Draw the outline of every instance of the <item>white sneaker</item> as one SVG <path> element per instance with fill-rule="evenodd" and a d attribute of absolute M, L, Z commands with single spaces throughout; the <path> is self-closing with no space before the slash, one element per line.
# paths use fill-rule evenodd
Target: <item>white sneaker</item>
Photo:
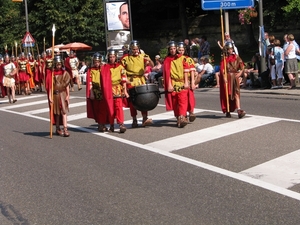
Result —
<path fill-rule="evenodd" d="M 282 83 L 281 85 L 277 86 L 278 89 L 282 89 L 283 87 Z"/>
<path fill-rule="evenodd" d="M 278 89 L 278 86 L 272 86 L 271 89 Z"/>

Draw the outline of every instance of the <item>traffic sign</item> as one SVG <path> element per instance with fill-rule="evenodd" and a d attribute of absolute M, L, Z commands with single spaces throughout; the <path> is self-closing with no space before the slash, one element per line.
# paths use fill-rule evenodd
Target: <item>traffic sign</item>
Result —
<path fill-rule="evenodd" d="M 26 33 L 23 39 L 22 38 L 22 43 L 25 44 L 30 44 L 35 43 L 35 41 L 31 34 L 29 33 L 31 32 L 26 32 Z"/>
<path fill-rule="evenodd" d="M 254 5 L 254 0 L 201 0 L 201 5 L 203 10 L 217 10 L 224 9 L 222 10 L 233 9 L 240 9 L 244 8 L 253 7 Z"/>
<path fill-rule="evenodd" d="M 23 43 L 22 46 L 25 47 L 34 47 L 35 45 L 35 43 Z"/>

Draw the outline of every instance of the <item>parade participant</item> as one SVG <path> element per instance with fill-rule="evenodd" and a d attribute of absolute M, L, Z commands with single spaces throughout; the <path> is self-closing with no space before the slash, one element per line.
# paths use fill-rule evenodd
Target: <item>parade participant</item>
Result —
<path fill-rule="evenodd" d="M 134 40 L 130 42 L 130 47 L 129 45 L 130 50 L 129 54 L 123 56 L 120 61 L 126 70 L 127 78 L 127 89 L 133 88 L 133 87 L 141 85 L 146 84 L 146 80 L 144 75 L 145 73 L 145 68 L 148 62 L 149 66 L 153 67 L 154 65 L 153 61 L 151 60 L 149 56 L 144 53 L 141 53 L 140 48 L 139 42 L 135 40 Z M 132 125 L 133 129 L 134 128 L 138 127 L 137 118 L 137 111 L 134 107 L 132 103 L 129 98 L 129 106 L 131 115 L 133 120 Z M 146 111 L 141 111 L 143 119 L 142 124 L 143 127 L 148 126 L 153 124 L 152 119 L 148 118 L 148 112 Z"/>
<path fill-rule="evenodd" d="M 36 90 L 42 92 L 43 77 L 42 68 L 42 60 L 41 55 L 38 55 L 37 57 L 36 64 L 35 68 L 34 81 L 36 84 Z"/>
<path fill-rule="evenodd" d="M 3 98 L 6 96 L 6 89 L 3 85 L 3 74 L 4 73 L 0 72 L 0 97 Z M 3 63 L 3 57 L 0 53 L 0 67 Z"/>
<path fill-rule="evenodd" d="M 102 84 L 109 82 L 112 84 L 111 94 L 110 94 L 108 99 L 104 98 L 103 100 L 107 102 L 107 105 L 113 105 L 113 111 L 110 115 L 110 126 L 109 131 L 114 133 L 114 122 L 115 118 L 120 128 L 120 133 L 124 133 L 126 131 L 126 127 L 124 125 L 124 118 L 123 103 L 122 98 L 124 97 L 128 98 L 129 96 L 127 92 L 126 85 L 127 78 L 125 69 L 122 65 L 116 62 L 117 58 L 117 53 L 114 49 L 109 49 L 107 55 L 108 63 L 103 65 L 101 69 L 101 90 L 105 91 L 103 90 L 108 87 Z"/>
<path fill-rule="evenodd" d="M 47 79 L 47 82 L 51 82 L 50 84 L 46 84 L 47 87 L 49 87 L 49 91 L 48 98 L 49 102 L 53 104 L 53 115 L 51 115 L 53 118 L 53 125 L 56 124 L 56 134 L 65 137 L 69 137 L 70 135 L 67 129 L 67 113 L 69 110 L 69 99 L 70 95 L 69 88 L 69 83 L 71 78 L 69 73 L 63 69 L 63 61 L 60 56 L 54 56 L 53 64 L 54 68 L 53 69 L 53 79 Z M 63 125 L 63 131 L 60 127 L 60 125 Z M 53 92 L 54 95 L 50 94 Z M 53 85 L 53 90 L 51 89 Z M 53 95 L 53 99 L 52 98 Z"/>
<path fill-rule="evenodd" d="M 238 55 L 234 53 L 234 46 L 230 43 L 226 43 L 224 47 L 223 57 L 226 59 L 221 60 L 220 71 L 220 98 L 221 106 L 223 113 L 226 113 L 226 117 L 231 117 L 230 112 L 234 112 L 237 108 L 238 117 L 241 118 L 245 116 L 246 112 L 241 109 L 240 102 L 240 91 L 239 78 L 243 72 L 244 68 L 244 64 L 242 60 Z M 227 63 L 225 68 L 224 61 Z M 228 103 L 229 109 L 227 106 Z"/>
<path fill-rule="evenodd" d="M 188 80 L 189 67 L 186 61 L 186 57 L 182 55 L 177 53 L 177 47 L 176 42 L 172 41 L 168 43 L 168 54 L 164 61 L 163 72 L 164 81 L 165 95 L 166 110 L 174 110 L 174 115 L 177 119 L 177 127 L 181 128 L 187 125 L 187 121 L 186 116 L 188 104 L 188 91 L 189 87 Z"/>
<path fill-rule="evenodd" d="M 19 83 L 21 91 L 20 95 L 21 94 L 24 93 L 22 94 L 30 95 L 31 93 L 29 85 L 29 78 L 30 78 L 28 73 L 27 72 L 27 68 L 28 61 L 25 57 L 25 56 L 24 52 L 22 52 L 18 60 L 18 67 Z"/>
<path fill-rule="evenodd" d="M 46 92 L 49 93 L 49 91 L 47 91 L 51 88 L 47 85 L 51 84 L 52 78 L 52 68 L 53 64 L 52 51 L 50 50 L 46 50 L 46 55 L 44 59 L 43 58 L 44 62 L 43 61 L 44 66 L 43 67 L 44 81 L 46 85 L 45 88 L 46 88 Z"/>
<path fill-rule="evenodd" d="M 3 86 L 6 87 L 6 92 L 8 96 L 9 102 L 10 103 L 14 103 L 18 100 L 15 97 L 15 92 L 16 88 L 15 83 L 15 76 L 17 72 L 17 69 L 14 63 L 10 61 L 10 58 L 8 54 L 6 54 L 4 58 L 4 62 L 1 66 L 1 71 L 3 79 Z M 12 100 L 11 102 L 11 98 L 12 96 Z"/>
<path fill-rule="evenodd" d="M 113 102 L 112 91 L 112 84 L 110 76 L 101 76 L 101 72 L 102 68 L 101 63 L 102 59 L 102 55 L 98 52 L 93 55 L 93 63 L 92 67 L 88 69 L 86 82 L 87 114 L 87 118 L 91 118 L 95 120 L 96 123 L 98 123 L 98 132 L 104 132 L 109 131 L 105 125 L 110 123 L 110 119 L 109 116 L 113 114 L 113 107 L 112 100 Z"/>
<path fill-rule="evenodd" d="M 187 65 L 189 66 L 188 81 L 189 85 L 188 94 L 188 103 L 187 112 L 189 112 L 189 121 L 192 122 L 196 119 L 196 115 L 194 114 L 195 102 L 194 90 L 196 89 L 195 82 L 195 64 L 193 59 L 187 55 L 184 55 L 185 51 L 185 46 L 184 42 L 179 42 L 177 48 L 177 52 L 180 54 L 185 56 L 186 58 Z"/>
<path fill-rule="evenodd" d="M 75 81 L 78 87 L 78 91 L 80 91 L 82 89 L 80 84 L 81 84 L 79 76 L 78 68 L 79 64 L 79 60 L 78 59 L 75 55 L 74 51 L 71 50 L 69 55 L 65 60 L 65 66 L 67 71 L 68 71 L 72 78 L 71 83 L 71 91 L 74 91 L 73 85 L 74 87 L 74 81 Z"/>
<path fill-rule="evenodd" d="M 28 80 L 29 84 L 30 90 L 34 90 L 35 88 L 34 77 L 36 69 L 36 61 L 31 53 L 28 53 L 28 60 L 27 69 L 29 76 L 29 82 Z"/>

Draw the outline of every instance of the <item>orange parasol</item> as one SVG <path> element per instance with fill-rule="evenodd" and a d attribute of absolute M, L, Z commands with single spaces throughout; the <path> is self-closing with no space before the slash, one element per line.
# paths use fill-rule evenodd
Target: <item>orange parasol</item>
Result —
<path fill-rule="evenodd" d="M 70 43 L 63 46 L 59 48 L 60 50 L 65 49 L 76 50 L 74 51 L 79 50 L 92 50 L 92 47 L 87 45 L 83 43 L 77 42 L 72 42 L 74 43 Z"/>

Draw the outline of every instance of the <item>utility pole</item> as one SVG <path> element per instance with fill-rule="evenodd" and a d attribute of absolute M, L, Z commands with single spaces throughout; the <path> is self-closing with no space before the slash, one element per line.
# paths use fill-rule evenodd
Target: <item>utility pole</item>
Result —
<path fill-rule="evenodd" d="M 264 39 L 264 34 L 261 34 L 261 40 L 259 44 L 260 44 L 261 54 L 260 62 L 261 68 L 261 72 L 267 71 L 266 70 L 266 64 L 265 53 L 263 52 L 265 48 L 264 47 L 265 42 Z M 256 0 L 258 1 L 259 11 L 259 29 L 263 27 L 263 0 Z"/>

